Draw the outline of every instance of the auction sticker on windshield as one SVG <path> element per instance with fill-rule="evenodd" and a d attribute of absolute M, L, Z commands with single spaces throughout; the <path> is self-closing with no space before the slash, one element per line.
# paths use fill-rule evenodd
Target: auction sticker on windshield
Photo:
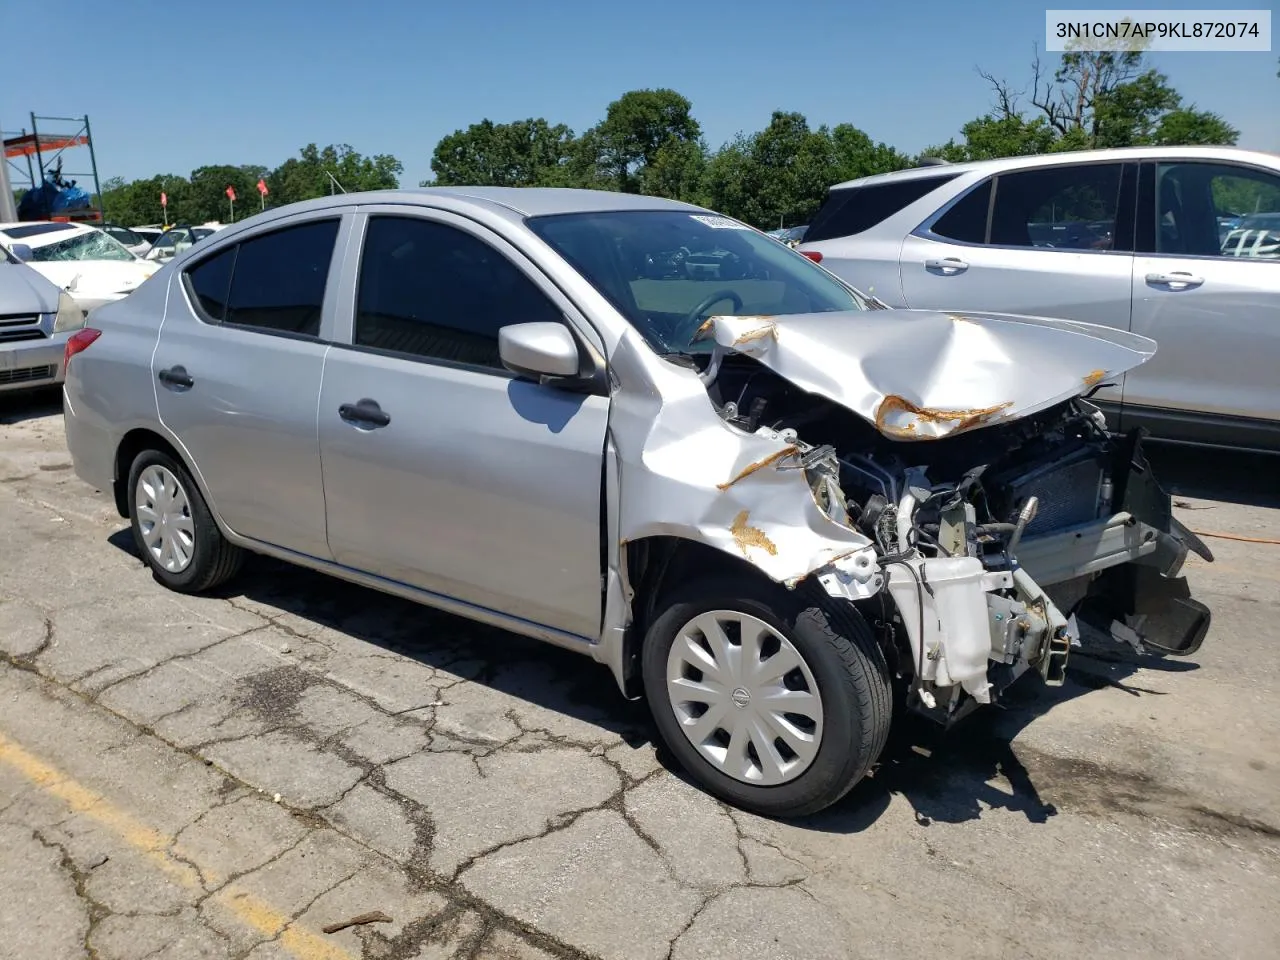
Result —
<path fill-rule="evenodd" d="M 749 230 L 752 228 L 726 217 L 703 215 L 691 215 L 691 218 L 708 226 L 714 229 L 726 229 Z"/>

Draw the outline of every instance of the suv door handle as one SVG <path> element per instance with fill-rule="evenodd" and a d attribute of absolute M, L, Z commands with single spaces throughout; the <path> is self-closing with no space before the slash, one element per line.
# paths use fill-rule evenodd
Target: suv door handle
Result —
<path fill-rule="evenodd" d="M 953 275 L 964 272 L 969 266 L 965 261 L 952 257 L 938 259 L 929 259 L 925 260 L 924 265 L 928 270 L 934 270 L 941 271 L 948 275 Z"/>
<path fill-rule="evenodd" d="M 167 386 L 189 388 L 194 385 L 194 380 L 180 364 L 172 367 L 160 370 L 157 374 L 158 379 Z"/>
<path fill-rule="evenodd" d="M 338 408 L 339 415 L 344 421 L 357 425 L 362 425 L 370 427 L 385 427 L 392 421 L 390 415 L 381 409 L 380 405 L 375 400 L 368 398 L 363 398 L 355 404 L 345 403 Z"/>
<path fill-rule="evenodd" d="M 1170 273 L 1147 273 L 1145 279 L 1148 284 L 1167 286 L 1177 289 L 1182 289 L 1196 287 L 1204 283 L 1204 279 L 1187 272 L 1174 272 Z"/>

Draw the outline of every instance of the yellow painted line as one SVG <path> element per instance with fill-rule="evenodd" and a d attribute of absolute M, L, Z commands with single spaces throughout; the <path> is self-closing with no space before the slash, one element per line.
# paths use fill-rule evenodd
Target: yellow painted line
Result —
<path fill-rule="evenodd" d="M 102 795 L 83 786 L 0 733 L 0 760 L 45 793 L 62 801 L 74 812 L 85 816 L 108 829 L 128 845 L 143 854 L 146 859 L 197 895 L 204 892 L 191 866 L 172 857 L 168 851 L 170 839 L 114 805 Z M 279 936 L 278 943 L 297 960 L 353 960 L 351 954 L 313 932 L 290 924 L 290 917 L 246 891 L 231 885 L 219 890 L 211 899 L 231 913 L 239 922 L 268 937 Z"/>

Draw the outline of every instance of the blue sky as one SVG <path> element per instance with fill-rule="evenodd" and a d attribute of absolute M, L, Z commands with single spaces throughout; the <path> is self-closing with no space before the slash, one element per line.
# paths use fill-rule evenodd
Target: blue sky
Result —
<path fill-rule="evenodd" d="M 394 1 L 270 0 L 191 3 L 180 0 L 63 0 L 53 8 L 7 0 L 0 15 L 5 67 L 0 94 L 0 121 L 7 132 L 27 124 L 27 115 L 90 115 L 102 176 L 140 177 L 162 172 L 185 174 L 200 164 L 255 162 L 274 167 L 307 143 L 348 143 L 363 153 L 392 153 L 403 161 L 405 186 L 430 176 L 429 157 L 440 136 L 487 117 L 499 122 L 540 115 L 581 132 L 601 118 L 609 101 L 628 89 L 668 85 L 687 95 L 711 145 L 763 126 L 774 108 L 803 112 L 812 124 L 850 122 L 909 153 L 946 139 L 989 104 L 988 90 L 975 67 L 1024 83 L 1035 42 L 1043 49 L 1045 6 L 1025 0 L 903 0 L 875 5 L 823 0 L 754 0 L 617 3 L 553 0 L 541 4 L 503 0 L 479 4 Z M 1242 132 L 1240 145 L 1280 152 L 1280 48 L 1273 37 L 1273 53 L 1169 53 L 1150 57 L 1188 101 L 1221 114 Z M 1243 0 L 1217 4 L 1199 0 L 1195 8 L 1273 8 L 1277 0 Z M 1073 4 L 1055 0 L 1053 8 L 1120 6 L 1096 0 Z"/>

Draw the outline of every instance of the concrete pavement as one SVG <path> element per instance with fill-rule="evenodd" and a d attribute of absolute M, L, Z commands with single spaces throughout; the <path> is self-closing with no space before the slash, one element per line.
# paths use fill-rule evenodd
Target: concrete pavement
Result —
<path fill-rule="evenodd" d="M 605 670 L 571 654 L 268 560 L 256 559 L 217 597 L 181 597 L 158 586 L 132 552 L 125 520 L 70 472 L 56 395 L 0 400 L 0 955 L 26 958 L 371 957 L 753 958 L 1160 956 L 1272 957 L 1280 928 L 1280 786 L 1279 547 L 1213 538 L 1217 564 L 1191 563 L 1194 590 L 1214 611 L 1214 630 L 1197 658 L 1142 666 L 1075 658 L 1067 686 L 1052 691 L 1029 679 L 1007 707 L 974 718 L 944 738 L 916 723 L 899 732 L 874 776 L 833 809 L 798 823 L 775 823 L 727 808 L 686 784 L 657 748 L 643 705 L 622 701 Z M 1195 529 L 1255 537 L 1280 537 L 1280 510 L 1262 504 L 1267 464 L 1206 470 L 1203 454 L 1182 465 L 1201 497 L 1180 497 L 1179 516 Z M 386 917 L 327 934 L 324 927 L 374 912 Z M 1216 482 L 1241 504 L 1202 498 Z"/>

